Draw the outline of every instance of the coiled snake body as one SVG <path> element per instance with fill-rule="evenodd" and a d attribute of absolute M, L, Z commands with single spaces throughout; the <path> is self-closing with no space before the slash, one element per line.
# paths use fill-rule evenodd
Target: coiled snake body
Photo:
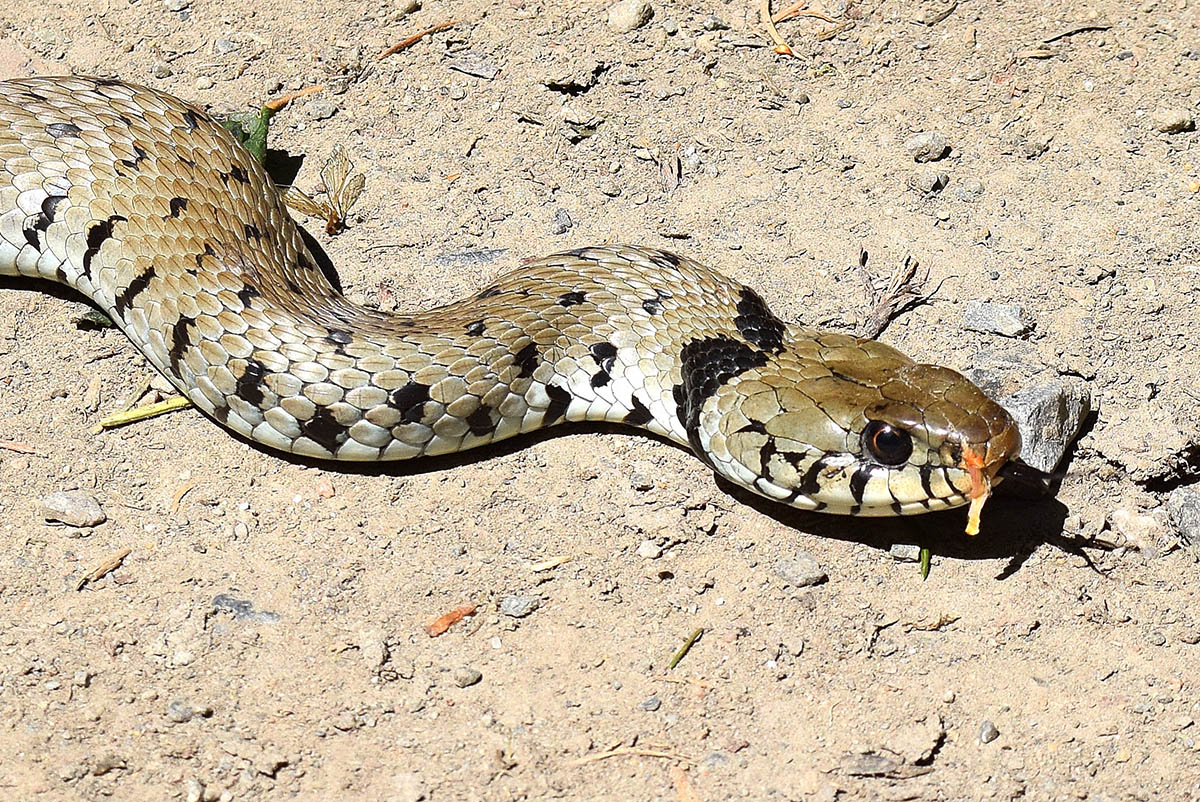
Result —
<path fill-rule="evenodd" d="M 916 363 L 884 344 L 782 323 L 756 293 L 693 261 L 666 252 L 627 246 L 586 248 L 537 259 L 468 299 L 412 315 L 393 315 L 352 304 L 329 286 L 265 171 L 226 131 L 202 112 L 164 93 L 115 81 L 68 77 L 0 81 L 0 274 L 42 277 L 74 287 L 105 310 L 153 364 L 200 409 L 227 428 L 272 448 L 313 457 L 344 460 L 394 460 L 457 452 L 565 421 L 612 421 L 646 429 L 690 447 L 720 474 L 755 493 L 802 508 L 862 515 L 911 514 L 975 502 L 973 519 L 998 469 L 1019 453 L 1020 439 L 1009 415 L 966 379 L 946 368 Z"/>

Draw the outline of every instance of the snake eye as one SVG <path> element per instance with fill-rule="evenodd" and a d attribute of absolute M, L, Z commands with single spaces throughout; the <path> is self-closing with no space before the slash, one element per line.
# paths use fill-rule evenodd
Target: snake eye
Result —
<path fill-rule="evenodd" d="M 862 439 L 863 447 L 872 459 L 885 466 L 899 466 L 904 464 L 912 454 L 913 448 L 912 438 L 907 432 L 882 421 L 871 420 L 863 430 Z"/>

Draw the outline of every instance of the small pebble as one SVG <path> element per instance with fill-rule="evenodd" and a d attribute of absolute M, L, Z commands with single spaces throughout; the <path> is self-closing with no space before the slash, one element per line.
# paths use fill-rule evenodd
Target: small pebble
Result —
<path fill-rule="evenodd" d="M 652 6 L 648 0 L 621 0 L 608 8 L 607 22 L 610 27 L 619 33 L 627 33 L 637 29 L 649 22 L 653 15 L 654 11 Z"/>
<path fill-rule="evenodd" d="M 181 701 L 173 701 L 167 706 L 166 715 L 169 720 L 175 723 L 185 723 L 191 720 L 195 714 L 195 710 L 189 705 Z"/>
<path fill-rule="evenodd" d="M 1185 546 L 1200 546 L 1200 485 L 1191 485 L 1177 488 L 1170 493 L 1167 503 L 1168 521 Z"/>
<path fill-rule="evenodd" d="M 965 178 L 958 182 L 955 191 L 955 196 L 960 200 L 966 202 L 973 202 L 983 195 L 985 189 L 983 183 L 977 179 L 973 178 Z"/>
<path fill-rule="evenodd" d="M 938 193 L 947 186 L 949 178 L 946 173 L 933 168 L 925 168 L 915 172 L 907 179 L 909 188 L 924 196 L 930 196 Z"/>
<path fill-rule="evenodd" d="M 1193 116 L 1186 108 L 1172 108 L 1168 109 L 1158 109 L 1150 116 L 1156 130 L 1164 133 L 1175 134 L 1194 130 L 1196 126 Z"/>
<path fill-rule="evenodd" d="M 204 797 L 205 785 L 195 778 L 190 778 L 184 782 L 185 802 L 202 802 Z"/>
<path fill-rule="evenodd" d="M 896 543 L 891 546 L 888 553 L 896 560 L 904 562 L 918 562 L 920 559 L 921 547 L 915 544 L 910 544 Z"/>
<path fill-rule="evenodd" d="M 639 545 L 637 549 L 637 555 L 645 559 L 659 559 L 662 555 L 662 549 L 654 540 L 643 540 Z"/>
<path fill-rule="evenodd" d="M 946 139 L 939 131 L 930 131 L 917 134 L 906 141 L 904 147 L 915 162 L 928 162 L 938 160 L 945 156 L 949 148 Z"/>
<path fill-rule="evenodd" d="M 807 587 L 817 585 L 828 580 L 828 575 L 814 558 L 802 552 L 798 552 L 794 557 L 782 559 L 776 563 L 775 574 L 787 583 L 796 587 Z"/>
<path fill-rule="evenodd" d="M 195 86 L 197 90 L 207 90 L 212 88 L 215 84 L 215 80 L 209 76 L 198 76 L 195 81 Z"/>
<path fill-rule="evenodd" d="M 730 25 L 714 14 L 710 14 L 702 21 L 702 27 L 707 31 L 718 31 L 729 30 Z"/>
<path fill-rule="evenodd" d="M 639 709 L 649 712 L 653 712 L 659 710 L 661 706 L 661 701 L 657 695 L 653 695 L 638 704 Z"/>
<path fill-rule="evenodd" d="M 318 100 L 310 103 L 304 108 L 304 116 L 310 120 L 318 121 L 328 119 L 335 115 L 337 111 L 337 107 L 331 102 Z"/>
<path fill-rule="evenodd" d="M 461 667 L 453 671 L 452 678 L 455 685 L 460 688 L 464 688 L 472 686 L 479 683 L 482 679 L 482 673 L 476 669 L 469 667 Z"/>
<path fill-rule="evenodd" d="M 500 613 L 514 618 L 524 618 L 538 609 L 540 605 L 540 598 L 536 596 L 509 595 L 502 599 L 499 606 Z"/>
<path fill-rule="evenodd" d="M 622 193 L 622 188 L 616 181 L 610 178 L 606 178 L 600 182 L 599 188 L 600 192 L 609 197 L 619 197 Z"/>
<path fill-rule="evenodd" d="M 151 74 L 154 78 L 161 79 L 169 77 L 174 73 L 171 67 L 168 63 L 161 61 L 153 63 L 151 70 Z"/>
<path fill-rule="evenodd" d="M 552 233 L 558 235 L 564 234 L 574 226 L 574 221 L 566 210 L 562 208 L 558 208 L 555 212 L 552 224 Z"/>
<path fill-rule="evenodd" d="M 1136 549 L 1143 552 L 1153 551 L 1163 534 L 1163 527 L 1153 516 L 1142 515 L 1128 508 L 1122 507 L 1114 510 L 1107 515 L 1107 523 L 1120 537 L 1117 542 L 1121 546 Z"/>
<path fill-rule="evenodd" d="M 1033 329 L 1033 323 L 1023 306 L 1016 304 L 1002 304 L 972 300 L 967 303 L 963 319 L 963 326 L 970 330 L 986 333 L 992 333 L 1010 337 L 1016 337 Z"/>
<path fill-rule="evenodd" d="M 191 0 L 165 0 L 164 5 L 167 10 L 173 12 L 180 12 L 188 9 L 191 5 Z"/>
<path fill-rule="evenodd" d="M 990 743 L 998 738 L 1000 733 L 993 722 L 989 720 L 984 720 L 980 726 L 979 735 L 980 742 L 984 744 Z"/>
<path fill-rule="evenodd" d="M 40 512 L 46 521 L 57 522 L 78 527 L 91 527 L 107 521 L 107 517 L 97 501 L 93 497 L 78 491 L 52 493 L 42 498 L 40 504 Z"/>

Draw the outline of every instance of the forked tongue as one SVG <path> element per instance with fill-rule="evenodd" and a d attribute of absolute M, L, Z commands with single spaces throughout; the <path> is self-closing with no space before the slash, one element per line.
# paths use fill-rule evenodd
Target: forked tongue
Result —
<path fill-rule="evenodd" d="M 983 506 L 991 492 L 991 479 L 984 469 L 984 461 L 981 455 L 970 449 L 966 449 L 962 465 L 968 473 L 971 482 L 970 501 L 968 510 L 967 525 L 965 531 L 967 535 L 974 536 L 980 532 L 980 517 Z"/>

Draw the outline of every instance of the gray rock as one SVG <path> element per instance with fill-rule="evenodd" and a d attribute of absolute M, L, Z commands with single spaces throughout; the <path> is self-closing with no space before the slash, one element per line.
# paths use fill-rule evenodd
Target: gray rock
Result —
<path fill-rule="evenodd" d="M 816 560 L 806 553 L 798 552 L 794 557 L 783 559 L 777 562 L 775 568 L 775 574 L 787 583 L 796 587 L 807 587 L 817 585 L 827 580 L 828 576 Z"/>
<path fill-rule="evenodd" d="M 227 611 L 231 613 L 235 620 L 257 623 L 278 623 L 281 617 L 278 613 L 257 610 L 251 601 L 239 599 L 227 594 L 220 594 L 212 599 L 212 609 L 216 612 Z"/>
<path fill-rule="evenodd" d="M 603 119 L 588 107 L 581 103 L 568 100 L 561 108 L 563 123 L 562 133 L 572 144 L 595 134 Z"/>
<path fill-rule="evenodd" d="M 475 668 L 464 666 L 455 670 L 452 675 L 452 680 L 457 687 L 464 688 L 472 686 L 479 683 L 482 678 L 482 673 Z"/>
<path fill-rule="evenodd" d="M 52 493 L 42 498 L 39 509 L 46 521 L 63 523 L 74 527 L 91 527 L 107 521 L 107 517 L 99 504 L 93 497 L 78 491 Z"/>
<path fill-rule="evenodd" d="M 638 705 L 639 709 L 649 712 L 657 711 L 661 706 L 661 701 L 657 695 L 652 695 Z"/>
<path fill-rule="evenodd" d="M 173 701 L 167 706 L 166 715 L 169 720 L 175 723 L 185 723 L 191 720 L 196 712 L 191 706 L 184 702 L 180 701 Z"/>
<path fill-rule="evenodd" d="M 1173 134 L 1186 132 L 1196 129 L 1195 121 L 1192 115 L 1187 109 L 1181 108 L 1157 109 L 1151 116 L 1151 120 L 1156 130 L 1165 133 Z"/>
<path fill-rule="evenodd" d="M 1051 472 L 1055 470 L 1068 448 L 1080 431 L 1091 410 L 1091 391 L 1083 381 L 1058 380 L 1018 390 L 1001 400 L 1001 405 L 1007 409 L 1017 423 L 1022 439 L 1021 460 L 1042 471 Z"/>
<path fill-rule="evenodd" d="M 528 616 L 540 607 L 540 598 L 536 596 L 509 595 L 502 599 L 499 606 L 500 613 L 514 618 L 522 618 Z"/>
<path fill-rule="evenodd" d="M 558 235 L 564 234 L 574 226 L 574 222 L 567 211 L 562 208 L 558 208 L 555 213 L 552 223 L 552 233 Z"/>
<path fill-rule="evenodd" d="M 946 173 L 933 168 L 926 168 L 914 172 L 908 179 L 907 183 L 909 188 L 926 197 L 939 193 L 946 187 L 949 181 L 949 177 Z"/>
<path fill-rule="evenodd" d="M 1167 503 L 1168 521 L 1184 545 L 1196 547 L 1200 547 L 1200 484 L 1177 488 L 1170 493 Z"/>
<path fill-rule="evenodd" d="M 965 328 L 978 332 L 998 334 L 1009 337 L 1016 337 L 1033 329 L 1033 322 L 1024 307 L 1018 304 L 1002 304 L 972 300 L 967 303 L 963 319 Z"/>
<path fill-rule="evenodd" d="M 654 11 L 652 6 L 648 0 L 621 0 L 608 8 L 607 21 L 609 26 L 619 33 L 627 33 L 637 29 L 649 22 L 653 15 Z"/>
<path fill-rule="evenodd" d="M 958 182 L 956 186 L 955 195 L 959 200 L 970 203 L 981 197 L 985 189 L 983 183 L 974 178 L 967 178 Z"/>
<path fill-rule="evenodd" d="M 173 70 L 167 62 L 161 61 L 157 61 L 152 66 L 151 71 L 151 75 L 155 78 L 161 79 L 169 77 L 173 74 Z"/>
<path fill-rule="evenodd" d="M 946 139 L 939 131 L 926 131 L 918 134 L 908 139 L 903 146 L 915 162 L 927 162 L 939 160 L 946 154 L 949 148 Z"/>
<path fill-rule="evenodd" d="M 729 24 L 714 14 L 710 14 L 702 21 L 702 27 L 707 31 L 722 31 L 731 29 Z"/>
<path fill-rule="evenodd" d="M 1053 134 L 1049 133 L 1039 133 L 1035 132 L 1019 139 L 1017 146 L 1018 151 L 1027 159 L 1036 159 L 1048 151 L 1051 142 L 1053 138 Z"/>
<path fill-rule="evenodd" d="M 921 547 L 915 544 L 908 544 L 896 543 L 891 546 L 888 553 L 896 560 L 904 562 L 918 562 L 920 559 Z"/>
<path fill-rule="evenodd" d="M 328 119 L 335 115 L 337 111 L 337 107 L 332 102 L 319 100 L 309 103 L 304 109 L 304 114 L 307 119 L 316 121 Z"/>
<path fill-rule="evenodd" d="M 647 539 L 641 542 L 637 549 L 638 556 L 647 559 L 657 559 L 662 556 L 662 549 L 655 541 Z"/>
<path fill-rule="evenodd" d="M 999 737 L 1000 732 L 992 721 L 988 720 L 984 720 L 981 724 L 979 732 L 979 739 L 981 743 L 986 744 L 995 740 Z"/>

